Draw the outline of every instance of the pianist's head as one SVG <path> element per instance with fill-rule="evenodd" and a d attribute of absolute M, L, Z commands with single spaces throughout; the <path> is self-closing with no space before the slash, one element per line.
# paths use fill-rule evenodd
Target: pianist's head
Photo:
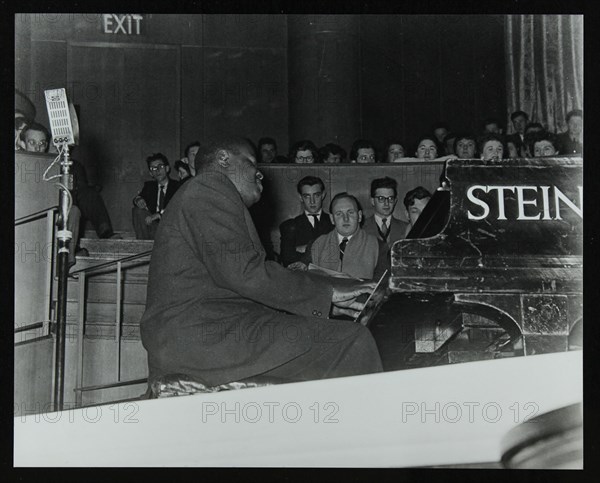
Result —
<path fill-rule="evenodd" d="M 33 122 L 21 131 L 21 138 L 25 146 L 25 151 L 32 152 L 45 153 L 48 149 L 50 136 L 48 130 L 41 124 Z"/>

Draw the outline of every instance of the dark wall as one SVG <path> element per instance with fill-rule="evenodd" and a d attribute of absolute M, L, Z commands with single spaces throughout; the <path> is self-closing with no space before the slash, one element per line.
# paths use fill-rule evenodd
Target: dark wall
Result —
<path fill-rule="evenodd" d="M 504 58 L 503 16 L 414 15 L 400 16 L 366 15 L 361 17 L 361 70 L 362 132 L 365 137 L 373 140 L 383 149 L 389 140 L 398 138 L 412 147 L 421 133 L 428 132 L 432 123 L 445 121 L 453 131 L 478 131 L 480 122 L 487 117 L 505 119 L 506 101 Z"/>
<path fill-rule="evenodd" d="M 289 141 L 290 112 L 297 112 L 293 102 L 318 102 L 322 110 L 328 99 L 291 96 L 288 84 L 289 51 L 288 18 L 284 15 L 143 15 L 140 34 L 104 33 L 101 14 L 17 14 L 16 87 L 28 95 L 37 107 L 37 119 L 48 126 L 43 90 L 65 86 L 71 101 L 78 106 L 81 134 L 80 144 L 72 154 L 86 165 L 91 181 L 103 186 L 102 194 L 116 229 L 131 231 L 130 213 L 131 199 L 148 176 L 144 159 L 152 152 L 161 151 L 173 161 L 181 157 L 186 144 L 228 131 L 255 139 L 268 135 L 277 138 L 281 153 L 287 153 Z M 358 134 L 374 140 L 382 149 L 389 138 L 399 136 L 410 143 L 433 122 L 443 119 L 456 129 L 474 130 L 483 117 L 494 115 L 504 119 L 505 103 L 503 37 L 503 19 L 497 16 L 361 16 L 358 27 L 358 56 L 329 55 L 318 61 L 356 63 L 352 71 L 358 73 L 358 119 L 350 123 L 325 119 L 320 125 L 318 144 L 337 139 L 345 145 Z M 320 89 L 337 107 L 344 104 L 343 93 L 356 91 L 335 89 Z M 347 127 L 354 132 L 333 132 Z M 318 72 L 328 74 L 325 65 Z"/>

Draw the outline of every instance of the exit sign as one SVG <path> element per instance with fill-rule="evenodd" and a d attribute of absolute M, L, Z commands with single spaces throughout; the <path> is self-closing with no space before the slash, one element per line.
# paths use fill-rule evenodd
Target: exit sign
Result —
<path fill-rule="evenodd" d="M 142 24 L 143 16 L 139 14 L 102 14 L 102 29 L 103 33 L 108 34 L 131 35 L 140 35 L 142 31 Z"/>

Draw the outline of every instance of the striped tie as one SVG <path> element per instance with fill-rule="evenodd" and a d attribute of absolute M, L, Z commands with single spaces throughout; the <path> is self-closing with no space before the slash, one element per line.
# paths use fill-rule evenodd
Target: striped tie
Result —
<path fill-rule="evenodd" d="M 339 245 L 340 254 L 339 255 L 340 261 L 343 261 L 344 254 L 346 246 L 348 242 L 348 238 L 346 238 L 344 237 Z"/>

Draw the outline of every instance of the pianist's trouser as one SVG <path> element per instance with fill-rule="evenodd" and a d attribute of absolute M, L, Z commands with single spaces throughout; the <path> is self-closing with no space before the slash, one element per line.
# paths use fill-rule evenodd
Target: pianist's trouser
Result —
<path fill-rule="evenodd" d="M 168 334 L 145 334 L 142 326 L 142 339 L 148 352 L 149 383 L 162 376 L 170 374 L 184 374 L 209 386 L 250 379 L 256 376 L 265 376 L 270 379 L 285 382 L 303 381 L 382 372 L 382 362 L 375 342 L 368 328 L 350 321 L 296 316 L 281 314 L 278 320 L 272 320 L 273 324 L 252 331 L 252 337 L 245 337 L 244 326 L 238 331 L 233 328 L 221 330 L 215 333 L 203 324 L 192 324 L 168 330 Z M 215 360 L 222 361 L 215 366 Z"/>
<path fill-rule="evenodd" d="M 136 239 L 141 240 L 154 240 L 157 228 L 158 228 L 158 221 L 154 221 L 148 226 L 145 221 L 146 217 L 150 215 L 150 212 L 147 210 L 139 208 L 134 206 L 132 209 L 132 222 L 136 236 Z"/>

